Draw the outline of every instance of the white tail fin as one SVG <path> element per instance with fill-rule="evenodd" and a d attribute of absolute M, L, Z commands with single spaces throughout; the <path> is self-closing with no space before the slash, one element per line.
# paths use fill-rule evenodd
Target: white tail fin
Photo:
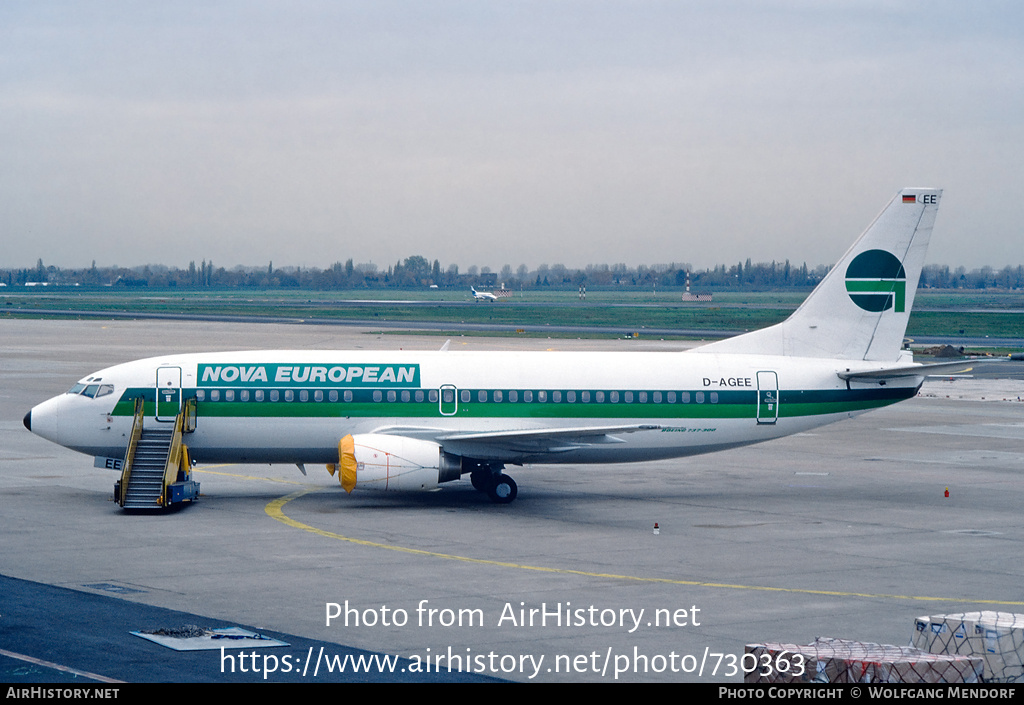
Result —
<path fill-rule="evenodd" d="M 752 353 L 855 360 L 894 361 L 898 359 L 942 191 L 938 189 L 906 188 L 899 192 L 793 314 L 781 324 L 697 348 L 693 352 L 734 353 Z"/>

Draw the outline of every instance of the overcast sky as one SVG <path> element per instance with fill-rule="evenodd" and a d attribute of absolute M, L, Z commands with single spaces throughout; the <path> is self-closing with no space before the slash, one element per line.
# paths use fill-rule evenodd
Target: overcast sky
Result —
<path fill-rule="evenodd" d="M 31 266 L 39 259 L 64 267 L 212 261 L 217 264 L 326 266 L 349 258 L 385 267 L 413 254 L 463 266 L 691 263 L 699 267 L 742 260 L 833 263 L 901 186 L 944 187 L 929 262 L 973 266 L 1024 263 L 1022 178 L 1024 164 L 1024 2 L 774 0 L 695 2 L 599 1 L 294 1 L 155 2 L 3 0 L 0 14 L 0 267 Z"/>

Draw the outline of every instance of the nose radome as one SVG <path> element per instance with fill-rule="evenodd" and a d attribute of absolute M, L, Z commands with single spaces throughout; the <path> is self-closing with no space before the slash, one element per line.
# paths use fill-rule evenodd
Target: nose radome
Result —
<path fill-rule="evenodd" d="M 23 422 L 27 430 L 31 431 L 31 410 L 24 416 Z"/>

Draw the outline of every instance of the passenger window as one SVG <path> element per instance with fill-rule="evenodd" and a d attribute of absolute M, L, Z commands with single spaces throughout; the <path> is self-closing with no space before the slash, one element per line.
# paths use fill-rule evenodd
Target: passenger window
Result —
<path fill-rule="evenodd" d="M 321 402 L 325 399 L 324 398 L 323 390 L 315 390 L 314 395 L 314 400 L 317 402 Z"/>
<path fill-rule="evenodd" d="M 423 390 L 417 390 L 414 395 L 414 397 L 415 401 L 419 403 L 424 401 L 424 394 Z"/>
<path fill-rule="evenodd" d="M 401 394 L 401 398 L 402 402 L 409 402 L 411 399 L 411 393 L 407 390 L 403 390 Z"/>
<path fill-rule="evenodd" d="M 619 392 L 617 391 L 612 391 L 609 396 L 611 403 L 618 403 L 619 399 Z"/>
<path fill-rule="evenodd" d="M 372 397 L 374 402 L 381 402 L 383 398 L 382 392 L 379 390 L 374 390 Z"/>
<path fill-rule="evenodd" d="M 395 391 L 390 389 L 387 393 L 387 398 L 388 402 L 395 402 L 397 399 L 397 395 Z"/>
<path fill-rule="evenodd" d="M 465 389 L 461 391 L 460 395 L 462 403 L 467 403 L 471 401 L 471 394 L 470 390 Z"/>
<path fill-rule="evenodd" d="M 488 402 L 487 401 L 487 391 L 485 390 L 480 390 L 478 393 L 478 401 L 482 403 Z"/>
<path fill-rule="evenodd" d="M 503 392 L 500 390 L 495 390 L 493 393 L 493 401 L 497 403 L 502 402 L 503 398 Z"/>
<path fill-rule="evenodd" d="M 596 402 L 599 403 L 604 403 L 605 399 L 605 393 L 602 391 L 597 391 L 595 394 Z"/>
<path fill-rule="evenodd" d="M 279 390 L 271 390 L 270 397 L 270 402 L 278 402 L 280 399 L 280 394 Z"/>
<path fill-rule="evenodd" d="M 629 391 L 628 391 L 624 393 L 624 401 L 627 403 L 632 403 L 634 398 L 634 396 L 633 392 Z"/>
<path fill-rule="evenodd" d="M 569 403 L 576 403 L 576 391 L 568 391 L 566 394 L 566 401 Z"/>
<path fill-rule="evenodd" d="M 552 401 L 555 403 L 560 403 L 561 401 L 562 396 L 561 392 L 556 390 L 552 392 Z"/>
<path fill-rule="evenodd" d="M 691 398 L 689 392 L 682 392 L 680 396 L 681 396 L 681 402 L 685 404 L 691 403 L 690 402 Z"/>
<path fill-rule="evenodd" d="M 648 399 L 647 391 L 646 393 L 642 391 L 638 393 L 638 399 L 640 403 L 647 403 Z"/>
<path fill-rule="evenodd" d="M 591 399 L 591 393 L 588 391 L 581 391 L 581 401 L 584 403 L 590 403 Z"/>
<path fill-rule="evenodd" d="M 524 402 L 529 403 L 533 401 L 533 393 L 530 389 L 523 392 L 523 398 Z"/>
<path fill-rule="evenodd" d="M 229 402 L 234 400 L 235 393 L 234 390 L 226 390 L 225 393 L 225 401 L 229 401 Z"/>
<path fill-rule="evenodd" d="M 308 390 L 301 390 L 299 393 L 299 402 L 308 402 L 309 396 Z"/>
<path fill-rule="evenodd" d="M 239 395 L 240 401 L 245 402 L 249 402 L 250 394 L 248 390 L 241 390 Z"/>
<path fill-rule="evenodd" d="M 263 402 L 265 398 L 264 390 L 256 390 L 254 394 L 255 398 L 255 401 L 259 402 Z"/>
<path fill-rule="evenodd" d="M 351 390 L 346 390 L 344 393 L 343 398 L 345 402 L 351 402 L 353 399 L 353 394 Z"/>
<path fill-rule="evenodd" d="M 439 395 L 437 390 L 432 389 L 428 393 L 428 401 L 431 403 L 437 403 Z"/>
<path fill-rule="evenodd" d="M 509 403 L 518 403 L 518 390 L 510 390 L 508 395 Z"/>
<path fill-rule="evenodd" d="M 704 392 L 697 392 L 695 396 L 695 399 L 696 403 L 700 404 L 704 403 L 705 399 L 705 397 Z"/>
<path fill-rule="evenodd" d="M 337 390 L 330 390 L 328 396 L 329 401 L 333 403 L 338 401 L 339 397 Z"/>
<path fill-rule="evenodd" d="M 710 395 L 710 403 L 715 404 L 717 404 L 719 400 L 719 396 L 718 392 L 711 392 Z"/>
<path fill-rule="evenodd" d="M 205 399 L 205 390 L 197 390 L 196 393 L 196 400 L 199 401 L 204 401 Z"/>
<path fill-rule="evenodd" d="M 654 404 L 655 403 L 658 404 L 662 403 L 662 393 L 660 392 L 653 392 L 653 396 L 652 394 Z"/>
<path fill-rule="evenodd" d="M 289 389 L 285 391 L 285 401 L 290 402 L 294 401 L 295 398 L 294 391 L 290 389 Z"/>

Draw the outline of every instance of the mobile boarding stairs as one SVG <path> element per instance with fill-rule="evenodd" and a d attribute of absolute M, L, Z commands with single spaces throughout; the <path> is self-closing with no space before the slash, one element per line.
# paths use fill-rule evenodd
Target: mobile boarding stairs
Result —
<path fill-rule="evenodd" d="M 199 497 L 200 485 L 191 479 L 191 464 L 187 447 L 183 442 L 183 436 L 194 431 L 196 424 L 196 408 L 194 399 L 188 399 L 172 422 L 154 422 L 153 426 L 144 428 L 145 402 L 141 397 L 135 403 L 134 424 L 122 467 L 121 479 L 114 486 L 114 500 L 126 510 L 153 510 L 164 509 L 176 504 L 192 501 Z"/>

